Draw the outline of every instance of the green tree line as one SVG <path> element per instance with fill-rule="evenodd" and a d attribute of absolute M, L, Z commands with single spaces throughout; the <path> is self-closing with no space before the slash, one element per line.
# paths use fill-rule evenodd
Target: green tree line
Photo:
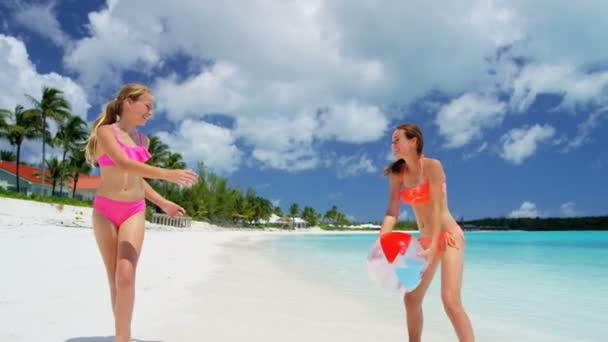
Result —
<path fill-rule="evenodd" d="M 554 230 L 608 230 L 608 216 L 588 216 L 586 217 L 562 217 L 534 218 L 486 218 L 474 220 L 468 220 L 459 223 L 468 229 L 484 229 L 507 230 L 553 231 Z"/>

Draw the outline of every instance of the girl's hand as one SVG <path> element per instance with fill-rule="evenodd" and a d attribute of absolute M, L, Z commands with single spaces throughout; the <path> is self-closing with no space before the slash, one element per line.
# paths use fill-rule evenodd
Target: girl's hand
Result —
<path fill-rule="evenodd" d="M 426 259 L 425 267 L 422 271 L 423 275 L 424 274 L 428 268 L 432 265 L 436 256 L 437 248 L 436 249 L 437 243 L 431 243 L 429 248 L 426 249 L 417 254 L 421 256 Z"/>
<path fill-rule="evenodd" d="M 198 175 L 190 169 L 184 170 L 174 169 L 176 170 L 166 170 L 166 175 L 164 179 L 167 181 L 188 187 L 190 187 L 198 182 Z"/>
<path fill-rule="evenodd" d="M 434 258 L 436 253 L 436 248 L 432 248 L 436 246 L 436 244 L 434 245 L 430 245 L 433 246 L 426 249 L 417 254 L 420 256 L 424 257 L 427 261 L 427 262 L 431 262 Z"/>
<path fill-rule="evenodd" d="M 170 201 L 166 201 L 159 206 L 168 216 L 173 217 L 180 217 L 184 215 L 186 210 L 182 207 Z"/>

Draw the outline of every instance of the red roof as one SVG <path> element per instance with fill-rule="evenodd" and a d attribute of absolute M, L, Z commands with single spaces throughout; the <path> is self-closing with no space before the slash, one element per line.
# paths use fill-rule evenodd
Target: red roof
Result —
<path fill-rule="evenodd" d="M 101 177 L 99 176 L 93 176 L 81 174 L 78 179 L 78 181 L 76 185 L 77 186 L 77 190 L 94 190 L 98 188 L 101 182 Z M 73 183 L 71 179 L 69 187 L 73 189 Z"/>
<path fill-rule="evenodd" d="M 20 173 L 20 177 L 34 183 L 40 183 L 41 179 L 40 180 L 41 169 L 23 164 L 20 164 L 19 173 Z M 77 190 L 88 190 L 97 189 L 101 181 L 100 176 L 92 176 L 81 174 L 78 181 L 77 186 Z M 16 163 L 0 160 L 0 169 L 4 170 L 13 174 L 16 174 Z M 49 181 L 49 173 L 47 169 L 46 171 L 45 183 L 50 186 L 53 184 Z M 69 187 L 73 188 L 72 180 L 70 178 L 70 183 Z"/>
<path fill-rule="evenodd" d="M 41 178 L 41 169 L 29 166 L 24 164 L 19 164 L 19 176 L 24 179 L 31 182 L 40 184 Z M 16 163 L 0 160 L 0 169 L 7 171 L 13 174 L 16 174 L 16 168 L 17 164 Z M 45 173 L 46 174 L 45 181 L 46 185 L 53 185 L 49 180 L 49 173 L 47 169 Z"/>

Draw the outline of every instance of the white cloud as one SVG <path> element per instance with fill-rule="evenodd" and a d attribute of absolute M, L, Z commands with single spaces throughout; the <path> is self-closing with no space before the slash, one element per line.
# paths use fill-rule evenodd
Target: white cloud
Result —
<path fill-rule="evenodd" d="M 139 9 L 132 9 L 132 18 L 122 18 L 115 13 L 117 5 L 126 2 L 109 1 L 109 7 L 98 12 L 90 12 L 89 17 L 89 30 L 92 35 L 76 42 L 73 48 L 64 55 L 64 64 L 71 70 L 78 72 L 81 80 L 90 93 L 107 88 L 111 88 L 120 82 L 122 71 L 132 68 L 142 71 L 155 65 L 160 59 L 156 47 L 158 35 L 162 29 L 159 21 L 151 23 L 142 21 L 145 17 L 141 8 L 147 8 L 145 4 Z M 148 27 L 133 28 L 132 23 L 139 23 Z"/>
<path fill-rule="evenodd" d="M 180 83 L 175 75 L 157 80 L 154 92 L 158 105 L 157 110 L 166 111 L 172 120 L 178 120 L 190 117 L 200 117 L 210 113 L 230 113 L 243 108 L 242 104 L 244 100 L 241 94 L 245 81 L 240 79 L 236 67 L 225 63 L 219 63 L 195 76 Z"/>
<path fill-rule="evenodd" d="M 377 108 L 353 103 L 343 105 L 339 104 L 316 114 L 306 111 L 282 115 L 238 116 L 235 133 L 247 143 L 253 146 L 252 156 L 257 160 L 268 166 L 289 171 L 297 171 L 311 169 L 321 165 L 322 161 L 318 145 L 331 139 L 353 143 L 359 143 L 371 141 L 378 139 L 386 129 L 388 122 Z M 363 168 L 368 170 L 370 165 Z"/>
<path fill-rule="evenodd" d="M 576 136 L 572 139 L 560 140 L 560 143 L 568 142 L 562 151 L 567 152 L 571 150 L 579 147 L 583 145 L 589 141 L 592 131 L 599 126 L 601 122 L 604 118 L 608 117 L 608 107 L 601 107 L 590 114 L 588 118 L 578 125 L 577 132 Z"/>
<path fill-rule="evenodd" d="M 345 178 L 355 176 L 362 173 L 372 173 L 378 171 L 377 167 L 373 165 L 373 162 L 369 159 L 367 155 L 364 154 L 359 156 L 345 156 L 339 157 L 336 161 L 336 165 L 338 178 Z"/>
<path fill-rule="evenodd" d="M 577 211 L 575 203 L 570 201 L 570 202 L 563 203 L 560 207 L 560 212 L 561 216 L 568 217 L 573 217 L 578 216 L 581 214 Z"/>
<path fill-rule="evenodd" d="M 173 3 L 133 1 L 112 2 L 108 8 L 92 13 L 90 29 L 93 39 L 82 39 L 72 54 L 83 57 L 73 60 L 73 65 L 83 70 L 87 62 L 102 66 L 108 63 L 124 69 L 132 65 L 132 59 L 121 61 L 106 53 L 95 56 L 81 53 L 94 45 L 105 46 L 113 44 L 112 37 L 121 45 L 129 35 L 132 42 L 142 43 L 158 52 L 159 56 L 166 57 L 179 50 L 187 54 L 237 65 L 240 69 L 255 72 L 260 80 L 292 80 L 305 81 L 314 72 L 317 86 L 335 85 L 341 87 L 335 90 L 385 91 L 389 89 L 407 98 L 421 94 L 439 84 L 461 85 L 471 82 L 484 73 L 483 58 L 496 48 L 513 43 L 522 37 L 518 15 L 505 4 L 498 1 L 467 1 L 459 3 L 437 5 L 421 1 L 371 7 L 367 4 L 348 1 L 251 1 L 236 7 L 229 4 L 181 0 L 178 7 Z M 103 67 L 95 67 L 87 71 L 103 78 Z M 375 30 L 360 24 L 364 18 L 375 22 Z M 137 45 L 124 47 L 138 56 Z M 444 63 L 446 52 L 450 52 L 451 63 Z M 438 37 L 443 39 L 419 39 L 423 36 Z M 394 25 L 406 21 L 408 25 Z M 145 5 L 146 11 L 137 10 Z M 414 64 L 421 68 L 410 68 Z"/>
<path fill-rule="evenodd" d="M 539 211 L 534 203 L 527 201 L 526 201 L 521 204 L 520 208 L 517 209 L 511 212 L 508 216 L 508 217 L 513 218 L 529 218 L 540 217 L 544 216 Z"/>
<path fill-rule="evenodd" d="M 525 35 L 525 41 L 516 48 L 518 53 L 527 55 L 538 61 L 543 61 L 551 64 L 572 63 L 582 66 L 591 66 L 599 62 L 605 61 L 608 51 L 608 46 L 596 43 L 603 39 L 608 29 L 608 21 L 604 20 L 604 14 L 608 12 L 608 3 L 600 0 L 588 1 L 574 5 L 569 2 L 556 2 L 552 0 L 539 0 L 535 1 L 521 0 L 510 0 L 507 5 L 521 17 L 518 22 Z"/>
<path fill-rule="evenodd" d="M 382 137 L 386 130 L 388 125 L 388 121 L 384 115 L 377 107 L 360 104 L 354 101 L 344 104 L 337 104 L 320 113 L 319 118 L 319 128 L 315 135 L 322 140 L 328 140 L 334 138 L 338 141 L 354 143 L 360 143 L 374 141 Z"/>
<path fill-rule="evenodd" d="M 238 167 L 242 153 L 235 144 L 235 138 L 231 131 L 225 128 L 201 121 L 185 120 L 179 126 L 177 131 L 171 133 L 163 131 L 155 133 L 162 141 L 170 146 L 172 150 L 181 154 L 191 168 L 195 168 L 198 161 L 203 162 L 205 166 L 217 172 L 224 173 L 229 173 L 234 171 Z"/>
<path fill-rule="evenodd" d="M 485 74 L 484 58 L 492 54 L 496 48 L 513 42 L 519 35 L 517 25 L 514 21 L 515 14 L 499 1 L 467 1 L 444 3 L 437 3 L 422 1 L 408 1 L 374 6 L 367 2 L 339 1 L 326 1 L 324 14 L 328 22 L 332 22 L 339 37 L 337 41 L 340 51 L 346 51 L 350 55 L 367 57 L 374 56 L 381 61 L 387 71 L 389 85 L 393 91 L 385 91 L 383 98 L 397 96 L 405 102 L 432 89 L 438 89 L 450 94 L 461 92 Z M 373 28 L 360 23 L 373 22 Z"/>
<path fill-rule="evenodd" d="M 473 26 L 478 28 L 479 31 L 488 36 L 497 48 L 502 47 L 509 46 L 525 38 L 525 34 L 522 27 L 523 24 L 521 15 L 510 8 L 504 7 L 504 1 L 496 1 L 480 0 L 475 2 L 474 6 L 471 8 L 470 21 Z"/>
<path fill-rule="evenodd" d="M 474 151 L 466 153 L 463 154 L 463 160 L 468 160 L 474 158 L 480 154 L 485 150 L 487 149 L 488 145 L 488 143 L 484 141 L 484 142 L 477 147 Z"/>
<path fill-rule="evenodd" d="M 45 74 L 39 74 L 30 60 L 23 42 L 15 38 L 0 34 L 0 108 L 5 108 L 11 110 L 18 104 L 22 104 L 27 109 L 31 104 L 24 94 L 29 94 L 35 98 L 40 99 L 43 87 L 47 86 L 56 88 L 62 90 L 66 99 L 71 103 L 73 115 L 77 115 L 86 120 L 86 113 L 90 106 L 85 91 L 71 79 L 53 72 Z"/>
<path fill-rule="evenodd" d="M 67 47 L 70 42 L 69 38 L 63 31 L 55 13 L 55 4 L 51 2 L 47 4 L 35 4 L 20 6 L 13 15 L 15 21 L 32 31 L 50 40 L 58 46 L 63 47 Z"/>
<path fill-rule="evenodd" d="M 53 72 L 46 74 L 40 74 L 30 59 L 24 44 L 21 40 L 0 33 L 0 108 L 13 111 L 18 104 L 27 109 L 33 105 L 25 95 L 30 95 L 39 101 L 44 87 L 52 87 L 63 91 L 63 95 L 70 103 L 73 115 L 79 116 L 85 120 L 90 106 L 85 91 L 70 78 Z M 40 165 L 42 158 L 42 144 L 41 140 L 26 139 L 21 147 L 21 160 L 29 164 Z M 60 149 L 50 147 L 47 143 L 46 150 L 46 159 L 60 155 Z M 49 122 L 51 132 L 55 131 L 57 126 L 53 122 Z"/>
<path fill-rule="evenodd" d="M 501 149 L 500 156 L 504 159 L 516 164 L 520 164 L 526 159 L 532 156 L 536 151 L 539 144 L 551 138 L 555 133 L 555 128 L 549 125 L 544 125 L 542 126 L 537 124 L 530 127 L 525 127 L 513 129 L 501 137 L 502 148 Z"/>
<path fill-rule="evenodd" d="M 488 97 L 476 94 L 467 93 L 455 99 L 440 109 L 435 122 L 439 128 L 439 132 L 446 140 L 445 147 L 450 148 L 462 147 L 474 140 L 482 137 L 484 129 L 496 127 L 501 124 L 506 114 L 505 109 L 505 104 L 492 97 Z"/>
<path fill-rule="evenodd" d="M 539 94 L 547 92 L 564 95 L 564 106 L 604 102 L 608 73 L 594 67 L 605 63 L 608 47 L 597 44 L 608 25 L 601 14 L 608 10 L 608 3 L 599 1 L 579 6 L 545 0 L 536 1 L 472 0 L 438 3 L 419 0 L 377 5 L 364 1 L 333 0 L 291 1 L 251 0 L 235 6 L 224 2 L 185 0 L 174 2 L 133 1 L 108 1 L 108 7 L 89 14 L 89 36 L 76 42 L 64 58 L 65 65 L 78 73 L 91 95 L 101 88 L 116 86 L 126 70 L 157 71 L 178 54 L 195 60 L 211 61 L 214 66 L 182 79 L 174 74 L 164 75 L 154 83 L 159 106 L 174 121 L 201 117 L 211 112 L 228 112 L 237 122 L 236 135 L 252 147 L 253 157 L 267 166 L 291 170 L 301 170 L 319 166 L 319 145 L 331 140 L 351 143 L 370 142 L 381 137 L 390 119 L 396 119 L 398 114 L 388 114 L 379 109 L 393 103 L 404 104 L 436 90 L 449 97 L 460 96 L 441 109 L 436 122 L 448 148 L 462 147 L 485 136 L 486 131 L 501 125 L 506 114 L 507 105 L 497 99 L 513 94 L 508 104 L 517 110 L 528 108 Z M 251 128 L 255 122 L 270 123 L 277 128 Z M 293 121 L 307 123 L 301 131 L 295 130 Z M 526 61 L 523 68 L 513 61 L 513 56 Z M 362 121 L 357 114 L 376 119 Z M 256 130 L 271 130 L 277 137 Z M 332 109 L 318 115 L 318 108 Z M 373 26 L 360 24 L 373 21 Z"/>
<path fill-rule="evenodd" d="M 307 170 L 316 167 L 320 162 L 319 157 L 313 147 L 314 135 L 317 125 L 314 116 L 304 113 L 300 113 L 294 117 L 279 115 L 260 117 L 239 117 L 235 131 L 238 137 L 243 139 L 253 145 L 252 157 L 270 167 L 291 171 Z"/>
<path fill-rule="evenodd" d="M 605 102 L 607 98 L 605 93 L 608 88 L 608 71 L 600 71 L 591 73 L 587 73 L 578 67 L 572 64 L 530 64 L 523 67 L 520 73 L 514 81 L 512 85 L 513 91 L 510 102 L 511 106 L 516 110 L 520 112 L 525 112 L 540 93 L 562 95 L 563 99 L 560 105 L 566 108 L 573 109 L 578 105 L 583 104 L 592 104 L 597 105 Z"/>
<path fill-rule="evenodd" d="M 89 14 L 89 37 L 77 41 L 64 60 L 67 67 L 78 72 L 86 87 L 94 93 L 103 80 L 105 87 L 118 83 L 122 72 L 130 69 L 153 70 L 178 53 L 199 60 L 212 60 L 216 65 L 182 81 L 175 75 L 166 76 L 156 82 L 157 103 L 173 120 L 200 117 L 209 112 L 226 111 L 235 116 L 238 127 L 248 126 L 255 120 L 266 122 L 280 115 L 288 118 L 274 122 L 280 132 L 291 132 L 292 121 L 298 121 L 302 112 L 315 117 L 315 133 L 304 132 L 304 138 L 297 138 L 286 146 L 263 142 L 253 133 L 248 141 L 250 130 L 236 132 L 254 147 L 253 156 L 274 168 L 303 169 L 319 165 L 315 143 L 334 140 L 350 143 L 370 142 L 382 138 L 389 120 L 380 108 L 392 102 L 404 103 L 437 87 L 450 92 L 459 90 L 486 72 L 482 60 L 496 48 L 517 39 L 519 34 L 512 29 L 514 14 L 502 4 L 471 1 L 463 5 L 447 4 L 439 12 L 435 5 L 424 2 L 378 6 L 371 11 L 365 4 L 346 1 L 250 1 L 237 7 L 219 2 L 205 2 L 182 0 L 177 7 L 174 3 L 132 1 L 110 2 L 107 8 Z M 378 23 L 378 32 L 361 25 L 361 17 Z M 408 26 L 391 24 L 408 20 Z M 443 39 L 419 39 L 428 35 Z M 444 63 L 445 55 L 450 55 L 451 63 Z M 317 115 L 317 108 L 330 108 Z M 379 42 L 392 42 L 378 47 Z"/>

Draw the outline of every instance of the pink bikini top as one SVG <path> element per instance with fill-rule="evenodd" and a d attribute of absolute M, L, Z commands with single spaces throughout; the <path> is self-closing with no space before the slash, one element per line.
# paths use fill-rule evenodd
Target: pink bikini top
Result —
<path fill-rule="evenodd" d="M 401 199 L 408 204 L 419 204 L 424 203 L 429 201 L 430 197 L 430 183 L 427 178 L 422 184 L 416 187 L 412 188 L 402 187 Z M 424 178 L 423 165 L 423 158 L 421 158 L 421 173 Z M 446 184 L 447 183 L 443 182 L 443 192 L 446 193 Z"/>
<path fill-rule="evenodd" d="M 144 163 L 151 158 L 151 154 L 149 152 L 143 144 L 144 138 L 143 140 L 142 134 L 138 131 L 140 145 L 134 146 L 130 146 L 126 145 L 122 142 L 118 136 L 115 125 L 111 125 L 116 139 L 121 148 L 125 153 L 129 159 L 137 161 Z M 105 153 L 99 157 L 97 161 L 100 167 L 107 166 L 115 166 L 115 163 L 111 159 L 107 153 Z"/>

